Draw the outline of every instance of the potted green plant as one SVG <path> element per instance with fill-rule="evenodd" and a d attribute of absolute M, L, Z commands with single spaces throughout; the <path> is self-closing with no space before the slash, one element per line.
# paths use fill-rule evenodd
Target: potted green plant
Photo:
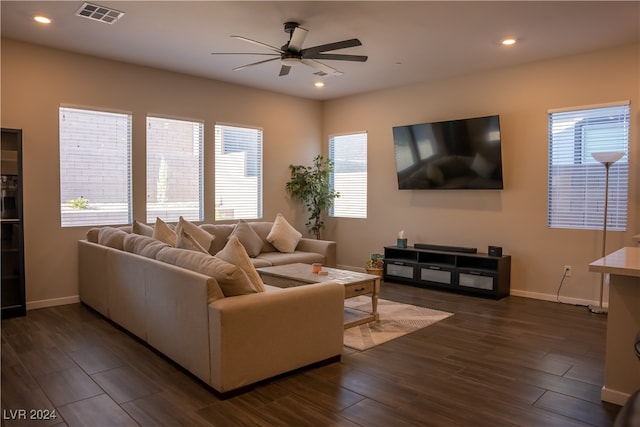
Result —
<path fill-rule="evenodd" d="M 308 231 L 314 235 L 317 239 L 321 239 L 321 231 L 324 227 L 324 222 L 322 218 L 322 214 L 333 206 L 334 199 L 339 197 L 339 193 L 332 191 L 330 184 L 330 176 L 333 169 L 333 162 L 329 159 L 324 158 L 321 154 L 314 158 L 312 166 L 294 165 L 289 166 L 291 177 L 290 181 L 286 185 L 287 192 L 293 197 L 298 199 L 304 203 L 310 215 L 306 224 Z"/>
<path fill-rule="evenodd" d="M 381 277 L 383 276 L 384 263 L 383 254 L 371 254 L 370 258 L 366 264 L 366 270 L 368 274 L 372 274 L 377 275 Z"/>

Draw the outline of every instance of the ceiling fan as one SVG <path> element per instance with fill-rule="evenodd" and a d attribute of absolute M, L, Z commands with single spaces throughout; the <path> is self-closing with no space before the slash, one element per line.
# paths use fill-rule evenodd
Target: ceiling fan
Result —
<path fill-rule="evenodd" d="M 357 38 L 325 44 L 303 49 L 302 46 L 308 31 L 295 22 L 284 22 L 284 30 L 289 36 L 289 41 L 279 48 L 241 36 L 233 35 L 231 37 L 251 43 L 269 49 L 272 53 L 231 53 L 215 52 L 211 55 L 222 55 L 226 54 L 237 55 L 266 55 L 275 57 L 234 68 L 233 71 L 277 60 L 281 61 L 280 77 L 288 75 L 292 66 L 303 64 L 318 70 L 315 74 L 322 75 L 338 75 L 342 73 L 336 69 L 317 60 L 336 60 L 366 62 L 368 56 L 327 53 L 331 51 L 363 45 Z"/>

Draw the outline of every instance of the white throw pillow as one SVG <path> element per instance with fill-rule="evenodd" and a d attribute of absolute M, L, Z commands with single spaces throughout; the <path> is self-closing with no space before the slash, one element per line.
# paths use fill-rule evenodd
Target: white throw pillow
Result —
<path fill-rule="evenodd" d="M 301 233 L 288 223 L 282 214 L 278 213 L 276 217 L 270 232 L 267 236 L 267 241 L 272 244 L 275 248 L 284 253 L 293 253 L 298 243 L 302 237 Z"/>
<path fill-rule="evenodd" d="M 237 237 L 239 241 L 245 249 L 247 254 L 251 257 L 255 257 L 261 253 L 263 241 L 253 228 L 244 220 L 240 219 L 228 239 L 229 239 L 233 236 Z"/>
<path fill-rule="evenodd" d="M 263 292 L 265 290 L 263 281 L 255 268 L 244 247 L 236 236 L 230 236 L 227 243 L 223 249 L 215 255 L 218 258 L 237 266 L 243 270 L 253 285 L 259 292 Z"/>
<path fill-rule="evenodd" d="M 153 227 L 140 222 L 136 220 L 134 220 L 132 226 L 132 233 L 133 233 L 150 237 L 153 237 L 154 228 Z"/>
<path fill-rule="evenodd" d="M 163 242 L 168 244 L 173 247 L 177 246 L 176 245 L 176 239 L 177 237 L 175 231 L 170 228 L 161 218 L 157 217 L 154 230 L 152 237 Z"/>
<path fill-rule="evenodd" d="M 207 249 L 204 248 L 191 234 L 187 233 L 184 228 L 179 228 L 179 231 L 176 231 L 176 248 L 185 249 L 204 253 L 210 255 Z"/>
<path fill-rule="evenodd" d="M 215 237 L 210 233 L 185 219 L 180 215 L 176 230 L 176 234 L 179 240 L 182 230 L 192 239 L 196 241 L 201 248 L 205 248 L 204 249 L 207 254 Z"/>

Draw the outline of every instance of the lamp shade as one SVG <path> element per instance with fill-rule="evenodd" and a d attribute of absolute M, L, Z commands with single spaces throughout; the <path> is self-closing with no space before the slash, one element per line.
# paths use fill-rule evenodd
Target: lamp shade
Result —
<path fill-rule="evenodd" d="M 592 157 L 599 162 L 603 164 L 608 164 L 614 163 L 622 158 L 625 154 L 625 152 L 619 151 L 612 151 L 608 152 L 595 152 L 591 153 Z"/>

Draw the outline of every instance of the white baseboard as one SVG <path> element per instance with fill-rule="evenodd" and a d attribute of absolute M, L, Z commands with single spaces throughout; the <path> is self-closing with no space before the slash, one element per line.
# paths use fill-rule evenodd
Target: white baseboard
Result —
<path fill-rule="evenodd" d="M 515 289 L 510 289 L 510 295 L 524 297 L 534 299 L 577 305 L 586 306 L 592 305 L 596 305 L 600 302 L 583 299 L 567 297 L 561 295 L 558 302 L 556 295 L 539 293 L 519 290 Z M 607 307 L 607 303 L 603 303 L 603 307 Z"/>
<path fill-rule="evenodd" d="M 599 301 L 594 301 L 576 298 L 560 296 L 560 301 L 558 301 L 556 295 L 525 291 L 511 288 L 510 291 L 510 295 L 540 300 L 564 303 L 568 304 L 586 306 L 593 305 L 597 305 Z M 337 268 L 341 269 L 361 272 L 365 273 L 366 269 L 362 267 L 357 267 L 346 265 L 337 265 Z M 603 302 L 603 307 L 607 308 L 608 304 Z"/>
<path fill-rule="evenodd" d="M 66 297 L 28 302 L 26 304 L 26 309 L 29 310 L 37 309 L 56 306 L 71 304 L 80 302 L 79 295 Z"/>
<path fill-rule="evenodd" d="M 601 400 L 612 403 L 617 405 L 624 406 L 631 394 L 622 392 L 615 390 L 609 389 L 603 386 L 601 392 Z"/>
<path fill-rule="evenodd" d="M 366 269 L 363 267 L 357 267 L 346 265 L 342 265 L 338 264 L 336 267 L 336 268 L 344 270 L 354 271 L 364 273 L 366 273 Z"/>

